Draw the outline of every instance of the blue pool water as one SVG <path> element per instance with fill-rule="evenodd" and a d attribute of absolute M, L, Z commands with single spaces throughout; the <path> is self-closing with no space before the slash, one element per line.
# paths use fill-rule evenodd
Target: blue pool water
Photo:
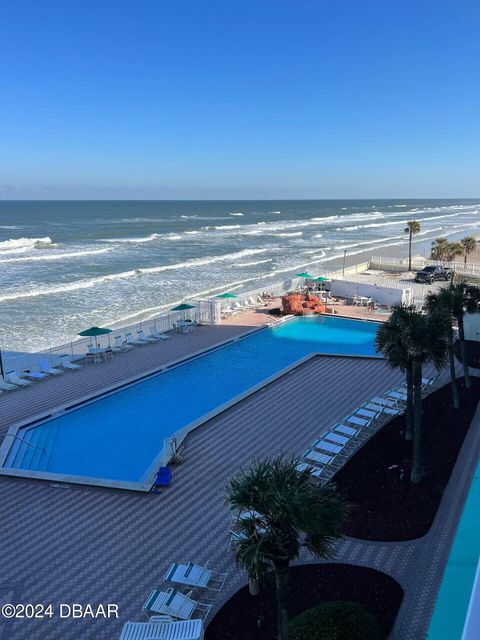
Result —
<path fill-rule="evenodd" d="M 464 626 L 480 553 L 480 524 L 478 514 L 480 502 L 480 465 L 478 465 L 466 502 L 447 564 L 428 633 L 427 640 L 460 640 Z"/>
<path fill-rule="evenodd" d="M 332 354 L 376 355 L 374 344 L 377 324 L 352 320 L 317 316 L 312 318 L 298 318 L 272 329 L 266 329 L 124 389 L 38 426 L 22 428 L 17 435 L 35 446 L 29 446 L 19 440 L 15 440 L 3 466 L 7 467 L 131 482 L 142 482 L 147 472 L 164 445 L 164 440 L 180 429 L 307 355 L 316 352 Z"/>

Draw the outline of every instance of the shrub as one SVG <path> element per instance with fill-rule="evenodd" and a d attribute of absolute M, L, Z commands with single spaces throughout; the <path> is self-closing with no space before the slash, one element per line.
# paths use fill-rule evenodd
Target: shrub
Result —
<path fill-rule="evenodd" d="M 307 610 L 292 619 L 289 625 L 289 640 L 386 640 L 386 634 L 372 615 L 356 602 L 336 601 L 328 602 Z"/>

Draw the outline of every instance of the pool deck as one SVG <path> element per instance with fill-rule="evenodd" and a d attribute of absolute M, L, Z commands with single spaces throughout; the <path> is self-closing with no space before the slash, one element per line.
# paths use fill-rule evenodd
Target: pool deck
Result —
<path fill-rule="evenodd" d="M 55 486 L 47 482 L 0 477 L 2 575 L 0 579 L 0 600 L 8 602 L 119 604 L 120 620 L 46 620 L 0 621 L 0 640 L 116 640 L 125 620 L 142 620 L 142 605 L 153 588 L 158 588 L 171 561 L 210 562 L 212 567 L 230 572 L 224 589 L 216 601 L 213 613 L 246 581 L 245 573 L 237 568 L 228 549 L 230 516 L 223 498 L 226 481 L 254 456 L 270 456 L 280 451 L 297 455 L 331 426 L 362 402 L 402 382 L 401 374 L 388 368 L 382 360 L 317 356 L 221 414 L 187 436 L 182 453 L 185 462 L 173 468 L 173 484 L 162 494 L 143 494 L 81 486 Z M 402 586 L 406 594 L 390 639 L 397 640 L 422 640 L 425 636 L 443 571 L 480 452 L 480 411 L 477 411 L 431 530 L 423 539 L 399 543 L 368 542 L 347 538 L 338 544 L 336 561 L 371 566 L 392 575 Z M 31 388 L 0 396 L 0 410 L 13 400 L 26 415 L 58 397 L 69 387 L 72 394 L 86 393 L 85 386 L 93 376 L 99 386 L 143 371 L 252 329 L 244 317 L 243 324 L 201 328 L 195 334 L 174 336 L 169 342 L 137 348 L 102 365 L 90 365 L 84 370 L 44 381 Z M 305 552 L 300 562 L 313 562 Z"/>

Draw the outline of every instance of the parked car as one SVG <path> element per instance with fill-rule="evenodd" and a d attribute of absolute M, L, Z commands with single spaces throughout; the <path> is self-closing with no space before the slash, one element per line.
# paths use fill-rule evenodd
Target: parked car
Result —
<path fill-rule="evenodd" d="M 436 280 L 443 280 L 448 281 L 452 279 L 453 275 L 453 271 L 445 266 L 428 266 L 424 267 L 421 271 L 417 272 L 415 278 L 415 282 L 432 283 Z"/>

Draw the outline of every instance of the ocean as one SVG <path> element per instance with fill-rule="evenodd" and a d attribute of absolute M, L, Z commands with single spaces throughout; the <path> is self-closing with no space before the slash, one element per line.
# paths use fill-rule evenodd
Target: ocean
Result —
<path fill-rule="evenodd" d="M 350 263 L 363 252 L 371 254 L 399 253 L 406 255 L 407 239 L 404 228 L 406 221 L 416 219 L 421 223 L 421 233 L 415 237 L 414 254 L 427 253 L 433 239 L 440 236 L 452 239 L 466 234 L 476 235 L 480 226 L 480 200 L 396 200 L 209 201 L 0 201 L 0 347 L 7 350 L 35 351 L 72 340 L 82 330 L 92 325 L 109 326 L 136 322 L 157 314 L 186 297 L 261 287 L 269 282 L 282 280 L 300 270 L 330 268 L 333 260 L 342 258 L 345 249 Z"/>

